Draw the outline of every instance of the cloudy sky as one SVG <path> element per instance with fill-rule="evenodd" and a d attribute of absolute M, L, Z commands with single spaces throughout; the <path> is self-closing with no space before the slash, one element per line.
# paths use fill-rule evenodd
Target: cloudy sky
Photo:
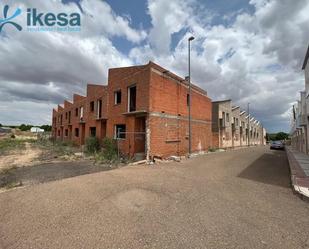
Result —
<path fill-rule="evenodd" d="M 23 26 L 23 30 L 19 32 L 11 25 L 5 25 L 0 35 L 0 124 L 19 124 L 23 123 L 38 124 L 51 123 L 51 109 L 66 98 L 70 99 L 74 92 L 85 94 L 86 83 L 107 83 L 107 68 L 142 64 L 152 60 L 183 77 L 187 74 L 187 38 L 193 34 L 196 38 L 192 44 L 192 81 L 207 90 L 210 97 L 214 100 L 230 98 L 244 109 L 249 101 L 251 111 L 269 131 L 289 130 L 291 107 L 304 87 L 304 78 L 301 67 L 309 41 L 309 1 L 305 0 L 171 0 L 133 0 L 129 1 L 115 0 L 46 0 L 42 1 L 28 0 L 0 0 L 0 18 L 3 18 L 3 6 L 8 3 L 10 7 L 8 16 L 12 15 L 17 7 L 22 8 L 22 14 L 13 20 Z M 65 13 L 77 12 L 81 13 L 81 32 L 26 32 L 25 13 L 28 7 L 36 8 L 41 12 Z"/>

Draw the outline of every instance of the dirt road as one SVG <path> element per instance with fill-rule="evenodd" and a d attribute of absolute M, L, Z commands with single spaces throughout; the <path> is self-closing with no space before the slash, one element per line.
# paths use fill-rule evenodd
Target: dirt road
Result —
<path fill-rule="evenodd" d="M 0 194 L 0 248 L 75 248 L 199 248 L 259 248 L 298 249 L 309 248 L 309 204 L 293 194 L 289 185 L 289 174 L 285 151 L 271 151 L 265 147 L 258 147 L 202 156 L 179 163 L 172 163 L 153 166 L 132 166 L 109 171 L 75 177 L 62 180 L 9 191 Z"/>

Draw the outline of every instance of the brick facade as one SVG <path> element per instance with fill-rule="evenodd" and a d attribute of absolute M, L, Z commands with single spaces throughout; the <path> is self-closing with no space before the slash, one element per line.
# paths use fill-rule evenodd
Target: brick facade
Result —
<path fill-rule="evenodd" d="M 165 158 L 171 155 L 185 155 L 188 151 L 188 85 L 185 80 L 154 63 L 150 61 L 147 65 L 109 69 L 107 86 L 87 84 L 87 96 L 73 95 L 73 103 L 65 101 L 63 107 L 59 106 L 57 110 L 53 110 L 53 137 L 60 140 L 68 140 L 80 145 L 84 144 L 87 137 L 96 136 L 101 140 L 105 137 L 114 138 L 118 136 L 117 142 L 122 153 L 131 156 L 143 156 L 148 158 L 159 157 Z M 192 84 L 191 112 L 192 122 L 192 152 L 207 151 L 212 145 L 211 119 L 212 111 L 212 103 L 206 92 Z"/>

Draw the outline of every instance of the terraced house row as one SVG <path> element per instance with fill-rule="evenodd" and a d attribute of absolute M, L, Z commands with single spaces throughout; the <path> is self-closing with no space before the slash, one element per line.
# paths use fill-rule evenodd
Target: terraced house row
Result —
<path fill-rule="evenodd" d="M 86 137 L 95 136 L 101 140 L 106 137 L 116 139 L 121 152 L 126 156 L 151 159 L 155 157 L 163 158 L 173 155 L 184 155 L 188 153 L 189 140 L 188 109 L 189 99 L 188 82 L 184 79 L 150 61 L 147 65 L 108 69 L 108 85 L 100 85 L 88 84 L 86 96 L 74 94 L 72 102 L 64 101 L 63 106 L 58 105 L 57 110 L 53 110 L 52 132 L 55 139 L 72 141 L 79 145 L 84 145 Z M 218 139 L 213 137 L 213 130 L 212 117 L 214 113 L 211 100 L 205 91 L 192 83 L 191 100 L 192 152 L 199 152 L 206 151 L 213 147 L 225 147 L 225 143 L 216 143 L 222 140 L 228 141 L 227 136 Z M 262 138 L 262 134 L 259 130 L 257 138 Z M 230 146 L 238 146 L 236 142 Z M 219 113 L 218 120 L 222 119 Z"/>
<path fill-rule="evenodd" d="M 291 124 L 291 129 L 290 133 L 291 139 L 291 145 L 299 151 L 304 153 L 309 154 L 309 67 L 308 63 L 309 55 L 309 45 L 308 47 L 302 67 L 302 69 L 304 72 L 305 79 L 304 90 L 300 92 L 300 98 L 297 102 L 297 104 L 293 106 L 293 118 Z"/>
<path fill-rule="evenodd" d="M 266 145 L 266 130 L 259 121 L 247 113 L 238 106 L 233 106 L 231 100 L 223 100 L 221 101 L 216 101 L 212 102 L 212 121 L 213 143 L 214 146 L 220 148 L 229 148 L 245 146 L 252 145 Z"/>

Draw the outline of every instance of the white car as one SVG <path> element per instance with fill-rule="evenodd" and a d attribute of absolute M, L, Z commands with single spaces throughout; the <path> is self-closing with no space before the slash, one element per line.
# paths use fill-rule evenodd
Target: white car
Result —
<path fill-rule="evenodd" d="M 282 141 L 271 141 L 270 145 L 270 149 L 279 149 L 283 150 L 284 148 L 284 143 L 283 145 Z"/>

